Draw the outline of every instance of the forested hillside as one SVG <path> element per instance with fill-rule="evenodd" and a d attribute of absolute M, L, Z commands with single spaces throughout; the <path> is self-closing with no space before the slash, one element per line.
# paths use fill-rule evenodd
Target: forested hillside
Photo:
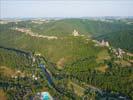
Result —
<path fill-rule="evenodd" d="M 98 20 L 82 19 L 72 19 L 50 20 L 42 21 L 40 24 L 40 20 L 31 20 L 24 20 L 17 22 L 10 22 L 6 24 L 0 24 L 0 92 L 6 96 L 9 100 L 15 99 L 19 100 L 24 99 L 30 99 L 36 97 L 37 92 L 47 91 L 51 94 L 53 98 L 61 100 L 81 100 L 84 98 L 87 100 L 91 99 L 94 100 L 106 100 L 110 99 L 115 100 L 133 100 L 132 82 L 133 84 L 133 53 L 128 53 L 133 51 L 133 24 L 126 24 L 125 22 L 114 20 L 110 22 Z M 99 41 L 104 40 L 109 42 L 110 45 Z M 46 36 L 47 37 L 51 36 L 55 36 L 57 38 L 42 38 Z M 73 32 L 75 29 L 76 35 Z"/>
<path fill-rule="evenodd" d="M 38 34 L 49 35 L 55 36 L 53 35 L 60 36 L 68 35 L 72 34 L 73 30 L 76 29 L 80 34 L 84 34 L 95 38 L 96 39 L 103 39 L 108 40 L 111 44 L 113 46 L 119 48 L 119 47 L 131 52 L 133 51 L 132 49 L 133 37 L 132 39 L 133 24 L 127 24 L 121 21 L 105 22 L 107 21 L 98 21 L 86 19 L 64 19 L 60 20 L 49 20 L 48 22 L 44 22 L 41 24 L 36 24 L 31 21 L 32 20 L 17 22 L 17 24 L 13 22 L 3 25 L 1 23 L 0 28 L 1 31 L 0 34 L 5 32 L 1 30 L 4 30 L 5 28 L 7 32 L 7 27 L 10 30 L 8 30 L 11 34 L 11 28 L 19 27 L 17 28 L 25 28 L 30 29 L 34 32 Z M 127 44 L 128 42 L 128 46 Z"/>
<path fill-rule="evenodd" d="M 122 31 L 123 30 L 119 31 L 113 32 L 110 33 L 101 35 L 97 37 L 98 40 L 102 40 L 103 39 L 109 41 L 109 43 L 113 46 L 117 48 L 121 48 L 127 51 L 133 52 L 133 30 L 126 30 Z"/>

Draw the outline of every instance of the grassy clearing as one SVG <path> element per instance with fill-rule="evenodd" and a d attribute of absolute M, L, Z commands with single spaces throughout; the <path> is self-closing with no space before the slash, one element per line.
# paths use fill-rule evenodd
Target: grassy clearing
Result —
<path fill-rule="evenodd" d="M 100 50 L 102 51 L 98 53 L 96 61 L 99 62 L 101 62 L 105 60 L 106 59 L 110 59 L 109 53 L 108 52 L 106 48 L 102 49 L 104 50 Z"/>
<path fill-rule="evenodd" d="M 4 66 L 0 66 L 0 74 L 1 74 L 8 77 L 16 76 L 20 75 L 18 76 L 24 76 L 25 74 L 26 73 L 22 73 L 22 72 L 18 70 L 12 69 L 9 67 Z"/>
<path fill-rule="evenodd" d="M 115 63 L 116 63 L 122 66 L 122 67 L 131 66 L 133 65 L 129 62 L 124 60 L 119 60 L 121 61 L 115 61 Z"/>
<path fill-rule="evenodd" d="M 2 90 L 0 88 L 0 100 L 7 100 L 7 98 L 6 93 Z"/>
<path fill-rule="evenodd" d="M 68 88 L 74 91 L 74 93 L 75 93 L 79 96 L 80 96 L 84 95 L 84 91 L 86 90 L 77 84 L 71 81 L 69 81 L 68 84 Z"/>
<path fill-rule="evenodd" d="M 101 72 L 104 72 L 105 73 L 108 68 L 108 66 L 106 65 L 102 65 L 104 66 L 100 66 L 95 69 L 99 71 Z"/>

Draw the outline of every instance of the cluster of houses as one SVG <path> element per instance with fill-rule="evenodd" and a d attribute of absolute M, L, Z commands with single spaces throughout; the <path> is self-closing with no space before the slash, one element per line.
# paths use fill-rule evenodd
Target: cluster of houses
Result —
<path fill-rule="evenodd" d="M 41 19 L 36 19 L 38 20 L 33 20 L 30 22 L 37 24 L 49 23 L 49 20 Z"/>
<path fill-rule="evenodd" d="M 109 47 L 110 46 L 108 41 L 103 40 L 101 41 L 94 40 L 92 41 L 96 43 L 95 46 L 96 46 Z"/>
<path fill-rule="evenodd" d="M 40 35 L 36 33 L 33 33 L 30 29 L 22 28 L 16 28 L 14 29 L 20 32 L 25 33 L 27 35 L 29 35 L 33 37 L 41 38 L 45 38 L 49 40 L 52 39 L 57 39 L 57 37 L 55 36 L 48 36 Z"/>
<path fill-rule="evenodd" d="M 38 80 L 39 77 L 37 77 L 33 74 L 32 76 L 33 80 Z"/>
<path fill-rule="evenodd" d="M 6 21 L 0 21 L 0 24 L 8 24 L 8 22 Z"/>
<path fill-rule="evenodd" d="M 0 20 L 0 24 L 7 24 L 13 22 L 17 24 L 19 24 L 17 23 L 22 21 L 19 19 L 15 19 L 13 20 Z"/>
<path fill-rule="evenodd" d="M 17 79 L 19 77 L 24 78 L 25 76 L 26 75 L 19 70 L 18 70 L 13 74 L 12 73 L 11 78 Z"/>
<path fill-rule="evenodd" d="M 30 29 L 22 28 L 17 28 L 17 27 L 14 29 L 20 32 L 25 32 L 27 34 L 33 34 Z"/>
<path fill-rule="evenodd" d="M 104 46 L 109 47 L 109 42 L 104 40 L 103 39 L 100 43 L 101 46 Z"/>
<path fill-rule="evenodd" d="M 74 28 L 74 32 L 73 30 L 72 35 L 76 37 L 77 36 L 86 36 L 82 34 L 81 34 L 76 30 Z"/>
<path fill-rule="evenodd" d="M 122 48 L 114 49 L 116 48 L 111 48 L 108 41 L 102 40 L 101 41 L 93 40 L 94 44 L 95 42 L 95 46 L 109 47 L 109 48 L 113 54 L 114 54 L 118 57 L 116 58 L 122 58 L 123 56 L 126 52 L 121 49 Z"/>
<path fill-rule="evenodd" d="M 119 48 L 117 49 L 112 49 L 112 51 L 118 58 L 122 58 L 123 56 L 126 52 Z"/>

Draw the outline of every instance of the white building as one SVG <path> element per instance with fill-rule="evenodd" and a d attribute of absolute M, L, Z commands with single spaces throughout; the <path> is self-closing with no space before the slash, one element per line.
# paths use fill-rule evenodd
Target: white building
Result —
<path fill-rule="evenodd" d="M 100 44 L 101 46 L 105 46 L 109 47 L 109 42 L 107 41 L 102 40 Z"/>
<path fill-rule="evenodd" d="M 78 31 L 74 30 L 72 34 L 74 36 L 79 36 L 79 35 Z"/>

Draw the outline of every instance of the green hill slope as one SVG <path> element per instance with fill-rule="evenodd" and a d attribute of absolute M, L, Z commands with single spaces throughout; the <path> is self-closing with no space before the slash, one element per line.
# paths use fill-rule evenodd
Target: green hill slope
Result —
<path fill-rule="evenodd" d="M 115 21 L 111 23 L 109 22 L 97 21 L 85 19 L 65 19 L 61 20 L 54 20 L 47 22 L 49 23 L 37 24 L 31 22 L 33 21 L 24 21 L 18 22 L 18 24 L 13 23 L 13 22 L 11 23 L 0 25 L 0 34 L 3 33 L 4 33 L 5 36 L 7 34 L 3 32 L 6 31 L 11 32 L 10 28 L 15 27 L 26 28 L 30 29 L 34 32 L 39 34 L 48 35 L 56 35 L 61 36 L 65 35 L 72 34 L 73 30 L 76 29 L 81 34 L 85 34 L 90 36 L 97 37 L 96 39 L 105 39 L 109 41 L 110 41 L 113 46 L 118 47 L 125 49 L 129 51 L 133 51 L 132 49 L 133 41 L 132 37 L 133 25 L 131 24 L 126 24 L 121 22 Z M 7 39 L 8 41 L 8 38 Z"/>
<path fill-rule="evenodd" d="M 133 41 L 132 37 L 133 25 L 131 24 L 127 24 L 120 21 L 108 22 L 103 21 L 99 21 L 84 19 L 64 19 L 60 20 L 51 20 L 47 23 L 39 24 L 32 23 L 32 21 L 26 21 L 18 22 L 18 24 L 12 23 L 10 23 L 6 25 L 1 25 L 1 28 L 3 31 L 4 27 L 9 27 L 7 28 L 14 27 L 27 28 L 32 30 L 34 32 L 39 34 L 48 35 L 53 35 L 62 36 L 70 34 L 72 34 L 73 30 L 76 29 L 81 34 L 85 34 L 94 37 L 96 37 L 96 39 L 104 39 L 109 41 L 110 43 L 111 41 L 112 46 L 119 48 L 119 47 L 129 51 L 131 52 L 133 51 L 132 46 Z"/>
<path fill-rule="evenodd" d="M 97 39 L 101 40 L 104 39 L 110 42 L 110 44 L 117 48 L 121 48 L 131 52 L 133 52 L 133 30 L 125 30 L 123 31 L 119 31 L 107 34 L 102 35 L 97 37 Z"/>

